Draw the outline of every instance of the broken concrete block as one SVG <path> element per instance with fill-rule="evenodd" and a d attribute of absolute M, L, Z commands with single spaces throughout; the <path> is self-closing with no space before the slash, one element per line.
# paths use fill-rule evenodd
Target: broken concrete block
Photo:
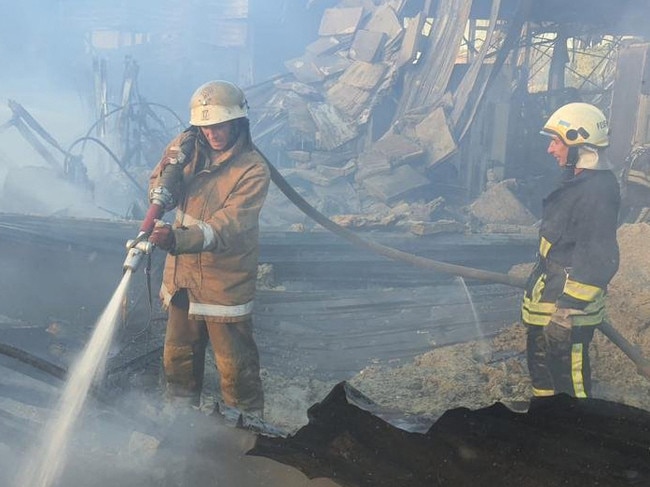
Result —
<path fill-rule="evenodd" d="M 532 214 L 515 196 L 511 190 L 516 184 L 515 179 L 509 179 L 501 182 L 484 191 L 469 207 L 469 212 L 483 224 L 495 224 L 532 225 L 537 220 Z"/>
<path fill-rule="evenodd" d="M 358 192 L 350 182 L 345 179 L 338 179 L 326 187 L 320 186 L 314 186 L 313 190 L 316 200 L 319 201 L 319 209 L 328 215 L 338 214 L 361 213 L 361 205 Z"/>
<path fill-rule="evenodd" d="M 425 176 L 408 165 L 403 165 L 396 168 L 389 174 L 383 174 L 370 177 L 363 179 L 362 184 L 370 194 L 382 201 L 388 203 L 401 199 L 407 194 L 411 192 L 428 186 L 430 182 Z"/>
<path fill-rule="evenodd" d="M 420 144 L 427 149 L 429 156 L 428 166 L 430 167 L 443 160 L 456 151 L 457 146 L 452 134 L 447 123 L 447 119 L 443 108 L 438 106 L 415 127 L 415 134 Z"/>
<path fill-rule="evenodd" d="M 318 33 L 321 36 L 329 36 L 336 35 L 353 34 L 357 29 L 363 13 L 363 8 L 358 7 L 354 8 L 329 8 L 324 11 L 321 21 Z"/>
<path fill-rule="evenodd" d="M 385 228 L 394 225 L 397 220 L 397 216 L 390 214 L 386 215 L 374 214 L 344 214 L 330 217 L 333 221 L 341 226 L 348 228 L 367 229 Z"/>
<path fill-rule="evenodd" d="M 366 178 L 382 174 L 390 174 L 392 166 L 387 156 L 378 151 L 368 150 L 360 154 L 357 158 L 357 172 L 355 178 L 358 182 L 362 182 Z"/>
<path fill-rule="evenodd" d="M 386 156 L 392 166 L 396 166 L 418 160 L 424 153 L 424 149 L 417 143 L 400 134 L 388 132 L 372 145 L 372 149 Z"/>
<path fill-rule="evenodd" d="M 410 215 L 411 211 L 409 203 L 403 202 L 403 201 L 398 203 L 390 208 L 390 213 L 395 215 L 400 218 L 406 218 Z"/>
<path fill-rule="evenodd" d="M 379 55 L 385 44 L 387 36 L 384 32 L 377 32 L 361 29 L 356 32 L 349 51 L 350 58 L 356 60 L 371 63 L 378 59 Z"/>
<path fill-rule="evenodd" d="M 537 227 L 529 225 L 517 225 L 511 224 L 493 223 L 489 223 L 484 225 L 480 230 L 485 233 L 506 234 L 519 234 L 531 236 L 535 236 L 539 234 L 539 230 Z"/>
<path fill-rule="evenodd" d="M 441 233 L 465 233 L 469 228 L 463 223 L 453 220 L 439 220 L 434 222 L 418 221 L 411 222 L 409 226 L 409 231 L 414 234 L 422 236 L 427 235 L 431 235 Z"/>
<path fill-rule="evenodd" d="M 442 215 L 444 214 L 445 206 L 445 199 L 442 197 L 438 197 L 433 200 L 425 203 L 421 202 L 415 202 L 410 204 L 408 210 L 408 215 L 410 220 L 431 222 L 432 221 L 443 220 Z"/>

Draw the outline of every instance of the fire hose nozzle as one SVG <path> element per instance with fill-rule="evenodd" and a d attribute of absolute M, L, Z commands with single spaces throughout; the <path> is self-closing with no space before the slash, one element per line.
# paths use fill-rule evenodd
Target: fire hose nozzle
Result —
<path fill-rule="evenodd" d="M 125 247 L 128 249 L 127 256 L 123 264 L 123 271 L 131 270 L 133 272 L 137 271 L 141 263 L 144 256 L 152 253 L 154 246 L 148 241 L 144 240 L 138 241 L 136 240 L 128 240 Z"/>

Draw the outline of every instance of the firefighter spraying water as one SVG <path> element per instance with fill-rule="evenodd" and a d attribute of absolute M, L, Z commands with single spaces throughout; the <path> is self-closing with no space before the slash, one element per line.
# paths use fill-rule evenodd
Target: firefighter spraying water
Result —
<path fill-rule="evenodd" d="M 167 399 L 173 404 L 198 405 L 202 389 L 206 350 L 210 342 L 219 373 L 224 406 L 259 416 L 263 415 L 264 401 L 259 369 L 259 353 L 253 337 L 252 317 L 259 250 L 259 215 L 270 185 L 270 174 L 265 159 L 252 142 L 248 118 L 248 106 L 244 93 L 237 85 L 217 79 L 199 86 L 190 100 L 190 126 L 170 142 L 150 176 L 149 193 L 150 206 L 137 237 L 128 250 L 138 256 L 148 250 L 140 244 L 149 242 L 167 253 L 160 298 L 168 313 L 163 359 Z M 162 214 L 176 208 L 174 225 L 161 221 Z"/>
<path fill-rule="evenodd" d="M 122 301 L 128 289 L 130 279 L 156 247 L 168 253 L 161 295 L 169 311 L 164 357 L 167 399 L 186 405 L 197 405 L 201 392 L 206 346 L 211 341 L 222 380 L 221 387 L 225 405 L 259 416 L 263 414 L 264 400 L 259 377 L 259 356 L 252 335 L 252 312 L 258 249 L 258 217 L 271 177 L 292 202 L 321 225 L 357 245 L 389 258 L 463 277 L 523 287 L 524 282 L 511 276 L 430 260 L 367 241 L 334 223 L 309 206 L 286 182 L 278 172 L 251 142 L 247 116 L 247 105 L 242 91 L 231 83 L 216 81 L 199 87 L 191 101 L 191 126 L 170 143 L 151 176 L 149 196 L 150 206 L 135 238 L 127 242 L 127 255 L 123 265 L 124 275 L 110 302 L 99 319 L 92 337 L 66 385 L 56 419 L 48 429 L 38 452 L 31 456 L 40 463 L 27 465 L 18 485 L 45 487 L 52 485 L 63 467 L 67 442 L 75 420 L 82 409 L 93 380 L 104 365 Z M 600 328 L 630 356 L 645 376 L 647 363 L 605 323 Z M 177 212 L 173 227 L 161 220 L 166 212 L 176 208 Z"/>

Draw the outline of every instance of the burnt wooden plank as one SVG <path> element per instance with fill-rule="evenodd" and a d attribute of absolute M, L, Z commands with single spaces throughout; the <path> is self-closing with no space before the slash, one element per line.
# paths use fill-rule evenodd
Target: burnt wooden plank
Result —
<path fill-rule="evenodd" d="M 304 83 L 310 83 L 321 82 L 325 77 L 314 61 L 314 59 L 309 55 L 299 57 L 288 60 L 284 63 L 285 67 L 300 81 Z"/>
<path fill-rule="evenodd" d="M 422 188 L 430 184 L 427 178 L 422 174 L 410 166 L 406 165 L 396 167 L 390 174 L 382 174 L 366 178 L 363 182 L 364 187 L 374 196 L 383 202 L 390 203 L 398 200 L 407 194 Z"/>
<path fill-rule="evenodd" d="M 355 61 L 350 67 L 346 69 L 340 77 L 338 81 L 347 85 L 366 90 L 373 90 L 379 83 L 386 72 L 387 66 L 380 63 L 370 63 L 362 61 Z"/>
<path fill-rule="evenodd" d="M 423 119 L 415 128 L 416 135 L 421 145 L 427 149 L 429 156 L 428 166 L 432 166 L 441 161 L 456 151 L 457 146 L 448 124 L 446 115 L 442 107 L 438 107 Z"/>
<path fill-rule="evenodd" d="M 326 100 L 330 103 L 346 116 L 352 119 L 359 116 L 367 107 L 371 94 L 368 90 L 351 86 L 343 82 L 337 81 L 326 91 Z"/>
<path fill-rule="evenodd" d="M 350 8 L 329 8 L 324 11 L 319 28 L 318 34 L 321 36 L 326 36 L 352 34 L 356 31 L 363 15 L 363 7 L 352 7 Z"/>
<path fill-rule="evenodd" d="M 410 62 L 413 62 L 416 58 L 421 38 L 422 38 L 421 33 L 424 22 L 424 16 L 422 12 L 420 12 L 414 17 L 408 19 L 408 23 L 406 27 L 404 37 L 401 43 L 396 62 L 397 66 L 400 67 Z"/>
<path fill-rule="evenodd" d="M 405 289 L 386 288 L 300 292 L 284 291 L 259 291 L 255 315 L 256 328 L 263 364 L 267 368 L 289 370 L 314 367 L 314 375 L 324 378 L 347 378 L 372 363 L 393 363 L 410 359 L 435 347 L 490 337 L 518 318 L 520 294 L 517 290 L 497 285 L 471 287 L 468 297 L 460 281 L 432 286 Z M 474 319 L 472 304 L 475 308 L 479 322 Z"/>
<path fill-rule="evenodd" d="M 310 103 L 308 106 L 309 111 L 318 129 L 316 137 L 319 148 L 328 149 L 335 149 L 355 138 L 357 134 L 355 126 L 348 122 L 335 107 L 326 103 Z"/>
<path fill-rule="evenodd" d="M 325 54 L 330 54 L 335 51 L 339 49 L 341 45 L 341 41 L 337 37 L 333 36 L 326 36 L 324 37 L 320 37 L 315 41 L 309 44 L 305 47 L 305 51 L 309 53 L 314 56 L 319 56 Z"/>
<path fill-rule="evenodd" d="M 386 156 L 393 166 L 397 166 L 406 163 L 413 162 L 419 160 L 424 153 L 424 149 L 419 144 L 400 134 L 392 132 L 388 132 L 372 145 L 372 149 L 380 152 Z"/>
<path fill-rule="evenodd" d="M 403 30 L 399 20 L 395 11 L 390 5 L 385 4 L 379 6 L 365 25 L 366 30 L 385 33 L 387 36 L 387 42 L 393 41 Z"/>
<path fill-rule="evenodd" d="M 355 60 L 368 62 L 371 63 L 377 60 L 381 51 L 386 43 L 387 35 L 383 32 L 376 32 L 363 29 L 359 29 L 356 33 L 352 42 L 349 52 L 350 57 Z"/>

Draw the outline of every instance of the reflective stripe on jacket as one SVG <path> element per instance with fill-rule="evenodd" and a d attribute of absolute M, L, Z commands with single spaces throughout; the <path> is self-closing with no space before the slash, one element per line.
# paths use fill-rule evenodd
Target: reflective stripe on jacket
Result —
<path fill-rule="evenodd" d="M 167 256 L 161 290 L 161 297 L 166 307 L 178 289 L 187 288 L 190 302 L 189 313 L 191 317 L 226 322 L 242 321 L 250 317 L 253 307 L 259 250 L 259 215 L 270 184 L 270 172 L 262 156 L 252 144 L 249 130 L 243 130 L 233 147 L 217 156 L 204 144 L 199 143 L 191 161 L 184 169 L 182 194 L 174 222 L 176 245 L 174 253 Z M 153 170 L 150 186 L 155 186 L 159 167 Z M 168 147 L 179 145 L 175 138 Z"/>

